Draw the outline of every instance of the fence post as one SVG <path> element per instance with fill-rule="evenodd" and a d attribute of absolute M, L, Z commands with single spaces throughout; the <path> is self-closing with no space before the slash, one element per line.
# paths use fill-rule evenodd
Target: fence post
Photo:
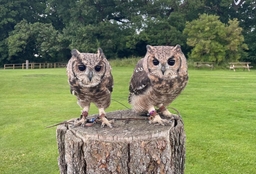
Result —
<path fill-rule="evenodd" d="M 26 69 L 29 69 L 29 60 L 26 60 Z"/>

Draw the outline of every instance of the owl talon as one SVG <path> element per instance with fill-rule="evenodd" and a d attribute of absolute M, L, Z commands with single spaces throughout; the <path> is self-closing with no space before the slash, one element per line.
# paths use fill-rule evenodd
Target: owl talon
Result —
<path fill-rule="evenodd" d="M 167 110 L 162 111 L 161 114 L 166 117 L 173 118 L 173 117 L 177 117 L 179 115 L 173 114 L 166 109 Z"/>
<path fill-rule="evenodd" d="M 81 126 L 79 125 L 84 126 L 85 126 L 87 122 L 86 116 L 87 117 L 88 116 L 88 112 L 87 111 L 83 111 L 81 115 L 79 120 L 78 121 L 74 123 L 74 127 Z"/>
<path fill-rule="evenodd" d="M 102 123 L 101 126 L 102 128 L 106 125 L 111 128 L 112 128 L 112 125 L 110 124 L 114 123 L 114 120 L 109 120 L 111 121 L 107 120 L 108 119 L 104 116 L 106 115 L 102 115 L 101 114 L 100 119 Z"/>
<path fill-rule="evenodd" d="M 84 126 L 85 125 L 87 121 L 85 117 L 82 117 L 79 121 L 75 122 L 74 123 L 74 127 L 81 126 L 79 125 Z"/>
<path fill-rule="evenodd" d="M 158 115 L 156 115 L 152 117 L 151 118 L 149 122 L 151 124 L 155 124 L 153 123 L 159 124 L 164 126 L 166 124 L 164 123 L 169 123 L 169 120 L 163 119 L 157 114 Z"/>

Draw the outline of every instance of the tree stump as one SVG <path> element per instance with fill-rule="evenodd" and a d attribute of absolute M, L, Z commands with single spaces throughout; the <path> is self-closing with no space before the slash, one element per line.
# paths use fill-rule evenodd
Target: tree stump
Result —
<path fill-rule="evenodd" d="M 144 118 L 139 116 L 130 110 L 121 110 L 123 111 L 118 111 L 107 113 L 107 118 L 122 118 L 123 120 L 116 120 L 113 124 L 113 128 L 106 127 L 102 128 L 100 124 L 95 124 L 91 127 L 78 127 L 74 128 L 70 125 L 59 125 L 57 128 L 57 137 L 59 156 L 58 163 L 61 174 L 105 174 L 109 173 L 124 174 L 145 173 L 176 174 L 183 174 L 185 165 L 185 137 L 183 121 L 180 117 L 175 117 L 171 124 L 167 126 L 155 125 L 149 124 L 147 120 L 139 120 L 131 119 L 125 120 L 127 118 Z"/>

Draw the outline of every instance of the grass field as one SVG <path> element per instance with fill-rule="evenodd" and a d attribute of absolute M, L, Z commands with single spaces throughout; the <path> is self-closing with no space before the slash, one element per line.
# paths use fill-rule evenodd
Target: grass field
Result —
<path fill-rule="evenodd" d="M 191 69 L 189 72 L 190 77 L 189 82 L 186 88 L 183 92 L 171 105 L 180 111 L 184 121 L 186 134 L 186 174 L 252 174 L 256 172 L 256 71 L 247 72 L 240 70 L 236 72 L 225 70 L 195 70 Z M 36 70 L 0 70 L 0 174 L 7 174 L 17 173 L 22 174 L 55 174 L 59 173 L 58 168 L 57 159 L 58 155 L 55 134 L 56 127 L 46 129 L 46 126 L 76 117 L 80 115 L 80 109 L 76 103 L 76 98 L 70 94 L 65 69 L 38 69 Z M 130 107 L 127 102 L 128 90 L 128 85 L 133 69 L 132 67 L 113 67 L 113 74 L 115 83 L 112 98 Z M 107 112 L 126 108 L 113 100 L 111 106 Z M 97 109 L 92 105 L 90 114 L 97 113 Z"/>

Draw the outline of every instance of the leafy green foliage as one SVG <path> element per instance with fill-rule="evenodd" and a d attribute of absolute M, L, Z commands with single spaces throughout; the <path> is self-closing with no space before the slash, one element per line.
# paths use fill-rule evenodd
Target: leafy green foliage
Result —
<path fill-rule="evenodd" d="M 0 65 L 4 63 L 10 62 L 14 61 L 9 59 L 10 58 L 8 50 L 12 50 L 11 49 L 8 45 L 8 41 L 9 33 L 13 31 L 14 30 L 14 26 L 18 24 L 23 20 L 25 20 L 29 22 L 29 23 L 33 23 L 37 22 L 44 23 L 51 22 L 51 21 L 48 17 L 48 16 L 45 12 L 46 5 L 46 1 L 38 0 L 15 0 L 11 1 L 5 0 L 1 0 L 0 3 Z M 19 53 L 23 53 L 25 54 L 20 54 L 16 57 L 14 62 L 15 62 L 21 61 L 27 59 L 24 57 L 30 58 L 28 54 L 26 52 L 31 50 L 29 49 L 35 49 L 33 46 L 32 42 L 34 42 L 35 41 L 31 41 L 31 45 L 27 47 L 27 51 L 24 47 L 21 46 L 22 51 Z M 23 42 L 26 36 L 21 36 Z M 17 45 L 22 44 L 20 45 L 25 45 L 21 43 L 17 43 Z M 24 31 L 20 31 L 21 33 Z"/>
<path fill-rule="evenodd" d="M 28 59 L 32 62 L 45 61 L 51 62 L 62 61 L 67 61 L 70 56 L 70 50 L 75 48 L 87 52 L 95 52 L 99 46 L 103 49 L 107 57 L 112 58 L 118 58 L 137 56 L 143 56 L 146 51 L 145 47 L 147 44 L 156 45 L 171 45 L 180 44 L 186 56 L 191 51 L 191 47 L 186 43 L 187 35 L 183 33 L 186 23 L 198 19 L 199 14 L 206 14 L 219 16 L 219 21 L 225 24 L 225 28 L 230 27 L 230 33 L 223 34 L 217 32 L 224 37 L 235 34 L 231 32 L 237 24 L 243 29 L 241 32 L 244 36 L 244 43 L 236 48 L 237 43 L 241 42 L 241 39 L 235 40 L 225 46 L 231 48 L 231 51 L 224 53 L 221 47 L 226 42 L 220 40 L 209 43 L 202 41 L 201 47 L 207 45 L 207 48 L 212 50 L 210 57 L 219 61 L 223 60 L 222 55 L 226 55 L 225 59 L 231 58 L 251 61 L 256 63 L 256 46 L 253 39 L 256 35 L 255 0 L 239 1 L 238 5 L 235 1 L 225 0 L 203 0 L 186 1 L 174 0 L 149 0 L 141 1 L 99 0 L 95 1 L 89 0 L 72 1 L 64 0 L 15 0 L 11 1 L 3 0 L 0 3 L 0 65 L 7 63 L 20 63 Z M 229 23 L 229 19 L 236 19 L 239 24 L 234 23 Z M 202 54 L 208 54 L 206 49 Z M 195 48 L 199 53 L 200 48 Z M 248 46 L 248 50 L 242 51 L 247 48 L 246 43 Z"/>
<path fill-rule="evenodd" d="M 162 19 L 149 20 L 146 24 L 147 27 L 140 33 L 139 38 L 140 40 L 152 45 L 174 45 L 179 44 L 184 45 L 185 39 L 182 34 L 182 32 L 185 26 L 185 22 L 182 14 L 174 12 L 173 11 L 172 15 L 165 19 L 160 18 Z"/>
<path fill-rule="evenodd" d="M 51 60 L 59 61 L 61 60 L 55 59 L 56 53 L 57 52 L 65 51 L 65 48 L 62 43 L 62 35 L 56 30 L 55 30 L 51 24 L 46 24 L 37 22 L 32 24 L 27 22 L 26 20 L 22 20 L 21 22 L 16 25 L 14 29 L 10 34 L 9 38 L 8 36 L 9 58 L 10 60 L 15 59 L 11 62 L 17 62 L 17 58 L 22 51 L 26 50 L 26 52 L 22 54 L 27 56 L 25 57 L 32 61 L 38 62 L 43 61 L 43 62 Z"/>
<path fill-rule="evenodd" d="M 191 21 L 186 23 L 186 27 L 183 33 L 188 35 L 187 42 L 188 45 L 193 47 L 190 57 L 191 58 L 198 61 L 212 61 L 218 64 L 224 63 L 228 61 L 238 61 L 243 53 L 244 49 L 248 48 L 246 44 L 243 43 L 244 39 L 242 35 L 242 28 L 238 26 L 239 22 L 235 19 L 233 20 L 229 20 L 228 25 L 226 25 L 220 21 L 218 16 L 212 15 L 202 14 L 204 15 L 200 15 L 199 19 Z"/>
<path fill-rule="evenodd" d="M 248 46 L 246 53 L 242 52 L 238 53 L 242 56 L 240 60 L 249 61 L 256 63 L 256 46 L 255 41 L 254 43 L 252 39 L 256 37 L 256 30 L 255 32 L 256 24 L 256 7 L 255 0 L 248 0 L 244 1 L 244 0 L 239 1 L 221 0 L 206 0 L 202 2 L 194 1 L 189 3 L 195 3 L 193 11 L 189 10 L 188 11 L 189 15 L 186 19 L 189 21 L 193 20 L 197 18 L 196 14 L 205 14 L 203 13 L 220 16 L 219 17 L 220 21 L 226 24 L 227 24 L 230 19 L 237 19 L 239 22 L 239 26 L 243 29 L 242 33 L 244 37 L 244 42 L 248 45 L 241 45 L 242 48 L 246 48 Z M 188 2 L 184 3 L 188 4 Z"/>

